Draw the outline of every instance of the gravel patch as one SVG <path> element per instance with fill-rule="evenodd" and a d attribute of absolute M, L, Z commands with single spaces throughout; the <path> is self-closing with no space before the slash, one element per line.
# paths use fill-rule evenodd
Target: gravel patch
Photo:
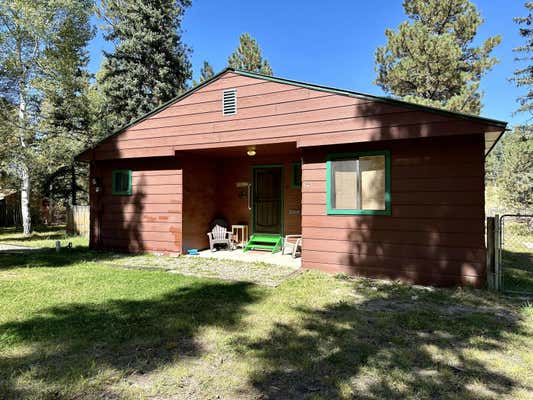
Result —
<path fill-rule="evenodd" d="M 265 263 L 249 262 L 244 262 L 229 260 L 214 259 L 195 257 L 177 257 L 146 255 L 132 256 L 127 256 L 117 255 L 115 260 L 107 261 L 103 264 L 115 267 L 120 267 L 134 269 L 140 269 L 163 270 L 174 273 L 199 277 L 235 281 L 249 282 L 257 284 L 275 287 L 291 277 L 299 273 L 300 268 L 292 266 L 284 266 Z"/>

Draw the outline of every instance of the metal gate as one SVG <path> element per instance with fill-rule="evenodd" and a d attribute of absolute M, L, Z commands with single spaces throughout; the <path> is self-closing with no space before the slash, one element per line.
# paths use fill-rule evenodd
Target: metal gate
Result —
<path fill-rule="evenodd" d="M 496 246 L 498 261 L 497 277 L 500 289 L 506 292 L 516 293 L 533 294 L 533 215 L 505 214 L 496 219 Z"/>

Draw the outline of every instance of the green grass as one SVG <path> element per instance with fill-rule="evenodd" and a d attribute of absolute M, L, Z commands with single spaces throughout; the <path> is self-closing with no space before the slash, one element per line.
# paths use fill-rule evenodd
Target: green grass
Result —
<path fill-rule="evenodd" d="M 274 288 L 238 282 L 226 282 L 155 271 L 122 269 L 105 265 L 113 254 L 92 252 L 82 247 L 56 254 L 53 250 L 23 253 L 0 254 L 0 398 L 166 399 L 197 398 L 204 399 L 297 398 L 318 399 L 347 398 L 531 399 L 533 390 L 533 306 L 489 292 L 468 289 L 434 290 L 393 283 L 306 272 Z"/>
<path fill-rule="evenodd" d="M 63 247 L 67 246 L 69 242 L 74 246 L 88 246 L 88 237 L 71 236 L 67 235 L 64 224 L 52 227 L 36 227 L 30 236 L 25 236 L 20 228 L 0 228 L 0 243 L 10 244 L 22 246 L 35 247 L 44 247 L 55 248 L 55 243 L 58 239 Z"/>
<path fill-rule="evenodd" d="M 517 223 L 512 221 L 505 224 L 503 232 L 503 249 L 502 256 L 503 286 L 504 290 L 509 291 L 533 293 L 533 248 L 529 248 L 526 244 L 533 244 L 533 234 L 524 223 Z"/>

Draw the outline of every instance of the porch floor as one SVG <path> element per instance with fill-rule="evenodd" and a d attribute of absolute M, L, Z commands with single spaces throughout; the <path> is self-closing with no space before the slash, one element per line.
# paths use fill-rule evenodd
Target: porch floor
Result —
<path fill-rule="evenodd" d="M 289 254 L 282 255 L 281 251 L 273 254 L 271 252 L 250 250 L 246 252 L 239 248 L 232 251 L 226 250 L 220 250 L 212 252 L 208 249 L 199 251 L 199 256 L 189 256 L 192 257 L 198 257 L 225 260 L 231 260 L 243 262 L 265 263 L 294 268 L 295 270 L 301 268 L 301 257 L 294 258 Z"/>

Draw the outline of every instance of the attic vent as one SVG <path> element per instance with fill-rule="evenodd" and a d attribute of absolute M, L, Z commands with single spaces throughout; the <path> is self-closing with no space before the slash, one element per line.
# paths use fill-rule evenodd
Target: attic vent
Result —
<path fill-rule="evenodd" d="M 237 93 L 236 89 L 231 89 L 223 91 L 223 115 L 233 115 L 237 113 Z"/>

